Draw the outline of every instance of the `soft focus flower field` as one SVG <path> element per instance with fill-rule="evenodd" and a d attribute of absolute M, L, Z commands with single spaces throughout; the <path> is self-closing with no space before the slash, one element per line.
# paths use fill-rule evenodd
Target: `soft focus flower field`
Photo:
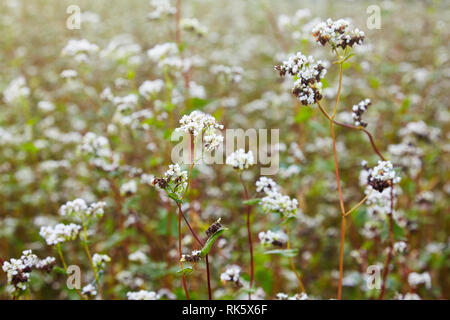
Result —
<path fill-rule="evenodd" d="M 0 274 L 0 299 L 369 299 L 448 299 L 450 294 L 449 223 L 450 190 L 449 157 L 449 76 L 449 3 L 445 1 L 386 1 L 128 0 L 68 1 L 44 0 L 4 0 L 0 2 Z M 279 171 L 263 177 L 255 154 L 243 149 L 227 155 L 222 164 L 176 163 L 170 157 L 175 144 L 170 138 L 174 132 L 190 135 L 201 150 L 218 150 L 226 129 L 253 129 L 279 129 Z M 71 4 L 81 8 L 81 28 L 72 30 L 67 27 Z M 368 29 L 369 5 L 380 7 L 381 29 Z"/>

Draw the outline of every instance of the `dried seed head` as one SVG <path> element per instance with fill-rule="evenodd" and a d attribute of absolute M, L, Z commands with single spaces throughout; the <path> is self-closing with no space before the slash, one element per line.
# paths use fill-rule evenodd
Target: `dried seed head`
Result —
<path fill-rule="evenodd" d="M 210 225 L 206 231 L 208 238 L 215 234 L 222 226 L 220 222 L 221 220 L 221 218 L 220 217 L 217 221 Z"/>

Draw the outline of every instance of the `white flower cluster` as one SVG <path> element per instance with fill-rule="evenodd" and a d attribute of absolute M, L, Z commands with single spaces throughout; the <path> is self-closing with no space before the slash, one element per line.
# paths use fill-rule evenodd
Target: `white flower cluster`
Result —
<path fill-rule="evenodd" d="M 270 230 L 266 231 L 268 232 L 260 232 L 258 235 L 262 245 L 272 245 L 281 247 L 284 243 L 286 243 L 288 239 L 286 234 L 282 231 L 281 230 L 274 232 Z"/>
<path fill-rule="evenodd" d="M 287 294 L 283 293 L 278 293 L 276 296 L 278 300 L 308 300 L 308 296 L 306 293 L 296 294 L 293 296 L 289 297 Z"/>
<path fill-rule="evenodd" d="M 372 218 L 379 220 L 384 220 L 387 214 L 391 214 L 391 192 L 390 188 L 386 188 L 380 192 L 375 192 L 372 186 L 368 185 L 364 191 L 366 195 L 368 195 L 366 202 L 367 207 L 368 211 L 368 215 Z M 394 202 L 396 198 L 397 191 L 398 190 L 394 189 Z"/>
<path fill-rule="evenodd" d="M 265 213 L 279 213 L 285 217 L 294 216 L 297 211 L 298 201 L 295 199 L 291 199 L 289 196 L 281 194 L 279 186 L 270 179 L 266 179 L 262 180 L 263 177 L 256 182 L 257 190 L 262 191 L 266 194 L 261 200 L 261 204 L 262 208 Z"/>
<path fill-rule="evenodd" d="M 226 159 L 226 163 L 227 165 L 231 165 L 234 169 L 242 170 L 247 169 L 253 165 L 255 164 L 255 162 L 252 151 L 251 150 L 246 153 L 244 149 L 240 148 L 234 152 L 229 155 Z"/>
<path fill-rule="evenodd" d="M 321 61 L 315 62 L 312 56 L 307 57 L 300 52 L 290 57 L 279 66 L 276 66 L 275 69 L 278 70 L 281 76 L 285 76 L 287 74 L 298 77 L 294 84 L 293 93 L 303 105 L 311 105 L 322 98 L 322 86 L 321 79 L 325 76 L 326 72 L 325 64 Z"/>
<path fill-rule="evenodd" d="M 128 196 L 134 194 L 137 192 L 137 184 L 135 180 L 131 180 L 121 185 L 120 190 L 120 194 Z"/>
<path fill-rule="evenodd" d="M 10 83 L 3 92 L 3 99 L 6 104 L 11 104 L 20 98 L 27 97 L 28 97 L 30 93 L 30 89 L 26 86 L 26 82 L 25 77 L 21 76 L 11 81 Z"/>
<path fill-rule="evenodd" d="M 68 202 L 60 207 L 59 214 L 64 217 L 68 216 L 73 218 L 80 222 L 86 222 L 89 218 L 94 217 L 100 218 L 103 216 L 106 203 L 102 201 L 92 203 L 88 206 L 86 202 L 82 199 L 79 198 Z"/>
<path fill-rule="evenodd" d="M 315 40 L 323 45 L 329 43 L 333 49 L 340 47 L 344 50 L 347 46 L 351 47 L 355 44 L 361 45 L 364 39 L 364 32 L 358 29 L 351 29 L 348 21 L 341 19 L 334 21 L 332 19 L 328 19 L 324 22 L 321 22 L 312 29 L 312 34 L 317 39 Z"/>
<path fill-rule="evenodd" d="M 164 86 L 164 82 L 159 79 L 151 81 L 149 80 L 144 81 L 141 85 L 138 90 L 141 96 L 142 96 L 147 99 L 151 99 L 154 95 L 160 92 Z"/>
<path fill-rule="evenodd" d="M 64 70 L 60 73 L 60 77 L 64 79 L 67 79 L 74 78 L 78 75 L 77 71 L 69 69 L 65 70 Z"/>
<path fill-rule="evenodd" d="M 362 120 L 362 116 L 367 109 L 371 104 L 371 100 L 369 99 L 365 99 L 352 107 L 352 116 L 354 123 L 355 126 L 359 126 L 366 127 L 367 123 Z"/>
<path fill-rule="evenodd" d="M 184 170 L 182 171 L 178 163 L 169 165 L 169 169 L 165 172 L 164 177 L 160 178 L 155 178 L 152 183 L 152 184 L 157 186 L 162 189 L 166 190 L 168 192 L 173 193 L 179 197 L 182 197 L 187 187 L 188 181 L 187 183 L 188 177 L 187 171 Z M 169 186 L 170 190 L 167 189 Z"/>
<path fill-rule="evenodd" d="M 276 191 L 278 190 L 278 186 L 276 183 L 276 182 L 269 178 L 265 177 L 260 177 L 260 178 L 256 183 L 256 191 L 258 192 L 262 192 L 262 191 L 266 193 L 269 191 Z"/>
<path fill-rule="evenodd" d="M 141 291 L 131 292 L 127 292 L 127 296 L 128 300 L 158 300 L 160 299 L 160 295 L 153 291 L 139 290 Z"/>
<path fill-rule="evenodd" d="M 44 112 L 50 112 L 54 110 L 55 109 L 55 105 L 51 102 L 47 101 L 40 101 L 37 106 L 38 108 L 39 109 Z"/>
<path fill-rule="evenodd" d="M 71 39 L 63 49 L 61 54 L 74 57 L 77 62 L 84 62 L 88 60 L 88 55 L 94 53 L 100 50 L 98 46 L 89 42 L 88 40 L 84 39 L 79 40 Z"/>
<path fill-rule="evenodd" d="M 113 102 L 116 106 L 116 111 L 120 113 L 126 113 L 131 111 L 135 109 L 135 108 L 138 103 L 138 96 L 135 94 L 129 94 L 122 97 L 118 96 L 117 96 L 113 98 Z"/>
<path fill-rule="evenodd" d="M 409 122 L 406 126 L 399 130 L 399 135 L 402 137 L 414 136 L 418 138 L 420 138 L 431 141 L 435 141 L 438 137 L 440 133 L 440 129 L 427 126 L 425 122 L 421 120 L 422 121 L 413 122 Z"/>
<path fill-rule="evenodd" d="M 110 147 L 108 139 L 105 137 L 97 135 L 91 132 L 87 132 L 84 136 L 80 145 L 79 146 L 79 150 L 84 153 L 91 155 L 90 163 L 96 167 L 101 169 L 105 171 L 113 171 L 117 169 L 119 165 L 119 154 L 113 153 Z"/>
<path fill-rule="evenodd" d="M 223 129 L 223 125 L 220 125 L 213 116 L 210 115 L 197 110 L 195 110 L 188 115 L 184 115 L 179 122 L 182 125 L 174 130 L 177 132 L 184 132 L 189 133 L 193 135 L 194 139 L 203 134 L 203 140 L 205 144 L 206 150 L 210 151 L 215 149 L 220 146 L 223 141 L 223 136 L 216 133 L 216 129 Z"/>
<path fill-rule="evenodd" d="M 212 74 L 219 75 L 223 75 L 225 78 L 234 83 L 237 83 L 241 81 L 243 72 L 244 72 L 243 68 L 239 66 L 235 66 L 217 65 L 213 65 L 210 70 Z"/>
<path fill-rule="evenodd" d="M 369 182 L 370 181 L 392 181 L 393 184 L 400 182 L 401 178 L 397 176 L 392 164 L 390 161 L 383 161 L 379 160 L 377 165 L 370 172 Z"/>
<path fill-rule="evenodd" d="M 108 255 L 95 253 L 92 257 L 92 262 L 95 267 L 99 270 L 103 270 L 105 268 L 106 264 L 106 263 L 111 261 L 111 259 Z"/>
<path fill-rule="evenodd" d="M 399 254 L 405 252 L 406 248 L 407 248 L 407 244 L 403 241 L 398 241 L 400 242 L 395 242 L 393 248 L 395 253 Z"/>
<path fill-rule="evenodd" d="M 407 293 L 403 295 L 403 294 L 396 293 L 395 297 L 393 298 L 396 300 L 421 300 L 420 296 L 418 294 L 414 293 Z"/>
<path fill-rule="evenodd" d="M 193 18 L 185 18 L 180 20 L 180 27 L 184 30 L 195 33 L 196 35 L 200 36 L 204 36 L 208 31 L 208 30 L 205 26 L 201 25 L 199 21 L 197 19 Z"/>
<path fill-rule="evenodd" d="M 226 271 L 221 274 L 220 277 L 221 281 L 224 282 L 230 282 L 239 283 L 240 279 L 240 275 L 241 269 L 239 266 L 235 265 L 231 265 L 227 267 Z"/>
<path fill-rule="evenodd" d="M 153 11 L 147 15 L 150 20 L 154 20 L 159 19 L 165 16 L 172 15 L 176 13 L 176 8 L 171 5 L 170 0 L 151 0 L 149 4 L 153 7 Z"/>
<path fill-rule="evenodd" d="M 2 266 L 2 270 L 7 274 L 7 278 L 8 284 L 7 290 L 10 294 L 14 295 L 18 291 L 23 291 L 27 289 L 27 284 L 29 280 L 31 272 L 35 268 L 40 270 L 51 271 L 55 263 L 55 258 L 51 257 L 48 257 L 42 260 L 39 259 L 36 255 L 32 253 L 32 250 L 25 250 L 19 259 L 15 259 L 13 258 L 8 261 L 5 261 Z"/>
<path fill-rule="evenodd" d="M 72 223 L 67 225 L 63 224 L 58 224 L 54 226 L 45 226 L 41 227 L 39 234 L 45 239 L 48 245 L 57 245 L 57 244 L 72 240 L 75 240 L 81 228 L 82 227 L 78 225 Z"/>
<path fill-rule="evenodd" d="M 35 265 L 38 260 L 37 255 L 33 254 L 31 250 L 22 251 L 22 255 L 20 259 L 15 259 L 13 258 L 9 261 L 5 261 L 2 266 L 3 271 L 7 274 L 8 283 L 13 285 L 9 289 L 10 293 L 14 293 L 17 289 L 22 290 L 26 290 L 26 283 L 28 282 L 32 269 Z"/>
<path fill-rule="evenodd" d="M 431 278 L 429 273 L 427 272 L 425 272 L 421 274 L 414 272 L 413 272 L 408 275 L 408 283 L 414 288 L 421 284 L 425 284 L 426 289 L 427 288 L 431 288 Z"/>
<path fill-rule="evenodd" d="M 180 165 L 179 167 L 179 164 L 171 164 L 170 166 L 169 164 L 169 169 L 165 172 L 164 176 L 167 180 L 179 183 L 186 183 L 187 185 L 187 171 L 183 170 L 182 172 Z"/>
<path fill-rule="evenodd" d="M 92 132 L 87 132 L 84 136 L 81 144 L 79 148 L 83 152 L 91 154 L 97 157 L 110 157 L 112 152 L 111 151 L 108 139 L 106 137 L 97 135 Z"/>
<path fill-rule="evenodd" d="M 56 263 L 56 259 L 54 257 L 50 257 L 50 256 L 38 261 L 35 264 L 36 269 L 50 271 Z"/>
<path fill-rule="evenodd" d="M 147 255 L 143 252 L 139 250 L 132 253 L 128 256 L 128 258 L 130 261 L 137 262 L 143 264 L 147 262 L 148 260 L 148 259 Z"/>
<path fill-rule="evenodd" d="M 167 42 L 167 43 L 158 44 L 156 45 L 152 48 L 147 51 L 147 54 L 149 58 L 153 61 L 157 62 L 164 58 L 178 53 L 178 48 L 176 43 L 171 42 Z"/>
<path fill-rule="evenodd" d="M 97 295 L 97 291 L 95 286 L 92 284 L 88 284 L 82 288 L 82 294 L 88 296 L 93 297 Z"/>

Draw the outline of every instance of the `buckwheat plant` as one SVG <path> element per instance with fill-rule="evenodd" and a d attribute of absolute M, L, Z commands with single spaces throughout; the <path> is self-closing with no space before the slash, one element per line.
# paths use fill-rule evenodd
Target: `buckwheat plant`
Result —
<path fill-rule="evenodd" d="M 180 261 L 183 286 L 187 299 L 189 299 L 189 295 L 186 282 L 186 274 L 192 271 L 192 267 L 184 267 L 183 262 L 198 263 L 204 256 L 206 265 L 208 292 L 209 299 L 212 300 L 212 295 L 208 254 L 217 238 L 225 229 L 220 225 L 220 219 L 211 225 L 206 231 L 208 237 L 206 241 L 201 240 L 186 217 L 181 206 L 184 202 L 186 194 L 188 193 L 191 182 L 191 177 L 195 162 L 195 153 L 196 147 L 199 142 L 203 144 L 199 148 L 211 151 L 218 148 L 223 140 L 223 136 L 215 131 L 218 129 L 223 129 L 222 125 L 218 124 L 213 116 L 204 113 L 200 111 L 195 110 L 188 115 L 184 115 L 179 121 L 180 125 L 175 131 L 189 134 L 191 148 L 189 149 L 191 163 L 189 173 L 181 170 L 179 164 L 175 164 L 169 165 L 169 170 L 165 172 L 164 177 L 153 179 L 153 185 L 165 190 L 170 198 L 175 201 L 178 208 L 178 227 L 179 257 Z M 190 254 L 182 254 L 181 231 L 181 223 L 183 218 L 191 233 L 202 250 L 195 250 Z"/>
<path fill-rule="evenodd" d="M 374 144 L 372 136 L 365 128 L 367 124 L 362 119 L 362 115 L 367 109 L 371 102 L 367 99 L 352 107 L 354 125 L 342 123 L 335 120 L 338 110 L 343 81 L 344 63 L 353 56 L 352 48 L 363 43 L 365 36 L 363 31 L 352 27 L 348 21 L 341 19 L 334 21 L 330 19 L 318 24 L 312 29 L 312 34 L 317 42 L 323 46 L 329 45 L 337 60 L 333 63 L 339 66 L 339 79 L 336 97 L 333 109 L 329 112 L 319 103 L 323 99 L 321 82 L 327 71 L 320 61 L 316 63 L 311 55 L 307 57 L 299 52 L 275 68 L 279 71 L 281 76 L 290 75 L 296 78 L 292 92 L 304 106 L 308 106 L 316 104 L 322 113 L 330 123 L 330 132 L 332 143 L 336 180 L 342 219 L 341 220 L 341 238 L 339 258 L 339 280 L 337 298 L 341 299 L 342 291 L 344 256 L 344 247 L 346 228 L 346 217 L 353 212 L 367 200 L 373 189 L 380 194 L 386 188 L 390 188 L 389 234 L 389 252 L 384 270 L 382 288 L 380 294 L 380 299 L 384 296 L 385 284 L 393 249 L 393 220 L 392 216 L 394 211 L 394 184 L 399 182 L 400 178 L 396 176 L 391 162 L 385 160 Z M 356 130 L 361 130 L 367 134 L 374 150 L 382 160 L 378 165 L 369 171 L 368 184 L 370 189 L 366 192 L 366 196 L 355 206 L 349 210 L 345 209 L 344 200 L 339 171 L 338 156 L 336 144 L 335 124 Z M 272 202 L 266 202 L 266 208 L 272 208 Z"/>

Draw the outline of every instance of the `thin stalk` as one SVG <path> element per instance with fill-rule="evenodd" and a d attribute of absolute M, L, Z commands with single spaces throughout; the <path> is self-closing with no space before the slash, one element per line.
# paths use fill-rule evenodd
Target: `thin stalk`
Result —
<path fill-rule="evenodd" d="M 99 294 L 100 298 L 103 299 L 102 291 L 100 283 L 100 281 L 96 266 L 94 264 L 92 258 L 87 242 L 87 229 L 85 225 L 83 226 L 84 240 L 83 245 L 87 256 L 88 256 L 89 261 L 94 273 L 95 278 Z"/>
<path fill-rule="evenodd" d="M 183 268 L 183 262 L 181 261 L 182 255 L 181 233 L 181 214 L 179 211 L 178 218 L 178 235 L 179 253 L 179 259 L 182 270 Z M 189 295 L 186 283 L 186 278 L 184 273 L 182 276 L 182 282 L 183 286 L 186 296 L 187 300 L 189 300 Z"/>
<path fill-rule="evenodd" d="M 204 244 L 197 234 L 193 229 L 183 212 L 179 203 L 177 203 L 178 208 L 179 212 L 179 216 L 183 218 L 191 233 L 199 245 L 203 248 Z M 205 258 L 207 273 L 208 293 L 209 299 L 211 300 L 212 299 L 212 295 L 210 281 L 210 277 L 209 264 L 208 255 L 206 255 Z M 181 244 L 181 239 L 180 242 Z"/>
<path fill-rule="evenodd" d="M 357 209 L 366 201 L 370 194 L 370 193 L 368 194 L 356 205 L 351 209 L 344 214 L 344 216 L 348 216 L 351 213 Z"/>
<path fill-rule="evenodd" d="M 253 286 L 254 278 L 254 266 L 253 247 L 251 229 L 250 222 L 250 218 L 251 208 L 248 204 L 246 207 L 246 214 L 247 212 L 246 219 L 247 229 L 249 245 L 250 253 L 250 283 L 249 300 L 251 300 L 251 290 Z M 244 191 L 244 196 L 246 200 L 249 200 L 249 197 L 247 188 L 241 174 L 239 174 L 239 177 L 243 187 Z"/>
<path fill-rule="evenodd" d="M 336 147 L 336 140 L 334 126 L 334 119 L 336 115 L 342 86 L 343 70 L 343 62 L 339 63 L 340 68 L 338 89 L 337 93 L 336 100 L 333 112 L 330 118 L 330 130 L 332 138 L 333 149 L 333 153 L 335 168 L 335 172 L 338 190 L 339 197 L 339 201 L 342 215 L 341 226 L 341 239 L 340 244 L 339 267 L 339 273 L 338 296 L 338 300 L 340 300 L 342 296 L 342 289 L 343 267 L 344 248 L 346 225 L 346 221 L 345 210 L 342 191 L 340 180 L 339 172 L 338 159 Z"/>
<path fill-rule="evenodd" d="M 382 284 L 380 294 L 378 300 L 382 300 L 385 292 L 386 282 L 389 271 L 389 266 L 392 259 L 393 251 L 394 236 L 393 231 L 393 226 L 394 222 L 393 221 L 394 201 L 393 186 L 391 186 L 390 195 L 391 195 L 390 204 L 390 214 L 388 214 L 389 226 L 389 249 L 387 259 L 384 267 Z"/>
<path fill-rule="evenodd" d="M 377 147 L 371 134 L 368 130 L 361 126 L 356 126 L 340 122 L 333 119 L 331 119 L 331 117 L 323 107 L 321 106 L 319 101 L 317 101 L 317 104 L 320 110 L 325 116 L 328 120 L 333 121 L 335 125 L 336 124 L 340 126 L 355 130 L 362 131 L 367 135 L 370 141 L 372 148 L 376 154 L 380 157 L 381 160 L 385 161 L 385 159 Z"/>
<path fill-rule="evenodd" d="M 289 257 L 290 266 L 292 270 L 295 274 L 298 281 L 301 292 L 306 292 L 300 275 L 296 269 L 294 263 L 292 259 L 292 257 Z M 287 238 L 287 249 L 290 250 L 290 231 L 288 223 L 286 226 Z"/>
<path fill-rule="evenodd" d="M 57 244 L 56 247 L 58 253 L 61 261 L 63 265 L 64 270 L 67 274 L 68 267 L 67 269 L 67 264 L 64 258 L 60 244 Z M 85 298 L 80 292 L 78 288 L 75 288 L 75 290 L 78 295 L 82 300 L 86 300 L 86 296 Z M 13 300 L 15 300 L 14 298 Z"/>

